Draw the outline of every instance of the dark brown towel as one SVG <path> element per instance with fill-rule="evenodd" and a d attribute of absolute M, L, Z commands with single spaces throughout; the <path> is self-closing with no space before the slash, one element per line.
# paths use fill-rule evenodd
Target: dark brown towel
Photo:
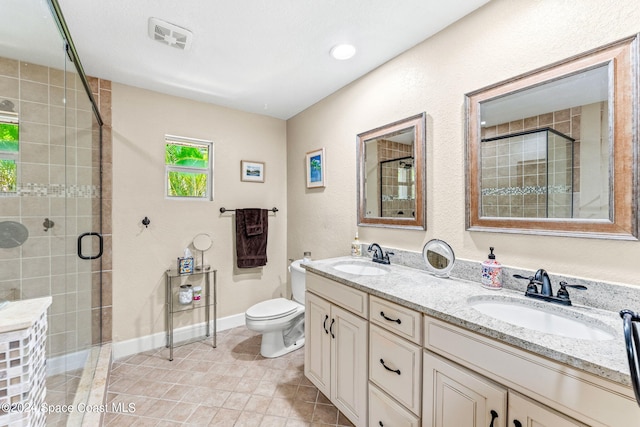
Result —
<path fill-rule="evenodd" d="M 264 266 L 267 262 L 267 256 L 266 252 L 267 246 L 268 224 L 268 210 L 264 209 L 236 209 L 236 246 L 237 268 L 252 268 Z"/>

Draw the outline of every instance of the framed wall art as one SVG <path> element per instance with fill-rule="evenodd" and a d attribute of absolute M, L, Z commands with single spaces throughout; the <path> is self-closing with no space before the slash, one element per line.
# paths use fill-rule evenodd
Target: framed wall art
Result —
<path fill-rule="evenodd" d="M 322 148 L 317 150 L 306 153 L 306 176 L 307 188 L 326 187 L 325 153 L 325 149 Z"/>
<path fill-rule="evenodd" d="M 241 181 L 252 182 L 259 182 L 263 183 L 265 180 L 265 162 L 260 162 L 241 160 Z"/>

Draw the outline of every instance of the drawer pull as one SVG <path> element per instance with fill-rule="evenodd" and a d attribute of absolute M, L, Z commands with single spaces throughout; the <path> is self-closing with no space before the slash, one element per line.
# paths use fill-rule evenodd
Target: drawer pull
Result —
<path fill-rule="evenodd" d="M 498 414 L 495 410 L 491 410 L 490 413 L 492 417 L 491 422 L 489 427 L 494 427 L 494 422 L 497 417 L 498 419 Z"/>
<path fill-rule="evenodd" d="M 386 365 L 383 359 L 380 359 L 380 362 L 387 371 L 398 373 L 396 374 L 401 375 L 401 371 L 398 369 L 394 370 L 390 368 L 387 366 Z"/>
<path fill-rule="evenodd" d="M 380 314 L 382 317 L 388 321 L 395 322 L 398 324 L 401 324 L 401 319 L 396 319 L 390 318 L 385 315 L 383 311 L 381 311 Z"/>
<path fill-rule="evenodd" d="M 517 427 L 522 427 L 522 425 L 520 421 L 516 420 L 514 420 L 514 426 Z"/>
<path fill-rule="evenodd" d="M 325 318 L 323 323 L 323 327 L 325 331 L 326 334 L 329 334 L 329 332 L 326 327 L 326 321 L 328 320 L 329 316 L 327 315 L 325 315 Z"/>

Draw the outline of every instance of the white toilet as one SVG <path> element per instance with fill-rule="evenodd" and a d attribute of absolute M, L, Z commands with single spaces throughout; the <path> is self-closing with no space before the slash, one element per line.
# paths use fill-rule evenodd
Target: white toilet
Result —
<path fill-rule="evenodd" d="M 262 357 L 273 358 L 278 357 L 303 347 L 304 343 L 305 283 L 305 269 L 300 266 L 302 260 L 298 260 L 291 263 L 289 270 L 291 274 L 291 284 L 293 299 L 277 298 L 258 303 L 249 308 L 245 314 L 245 322 L 248 329 L 262 333 L 261 353 Z"/>

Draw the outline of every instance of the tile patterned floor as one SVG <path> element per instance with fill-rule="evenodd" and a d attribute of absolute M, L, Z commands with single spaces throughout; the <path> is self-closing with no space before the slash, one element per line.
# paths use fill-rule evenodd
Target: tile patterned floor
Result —
<path fill-rule="evenodd" d="M 263 358 L 259 353 L 261 336 L 243 327 L 218 333 L 218 348 L 213 348 L 210 341 L 201 341 L 174 348 L 174 361 L 167 361 L 168 350 L 164 348 L 119 359 L 113 362 L 108 388 L 107 401 L 126 408 L 130 403 L 135 405 L 135 413 L 109 412 L 105 414 L 103 426 L 249 426 L 268 427 L 272 426 L 294 427 L 303 426 L 353 426 L 303 375 L 304 353 L 302 349 L 275 359 Z"/>
<path fill-rule="evenodd" d="M 82 375 L 82 369 L 71 371 L 63 374 L 59 374 L 47 377 L 46 382 L 46 398 L 45 400 L 48 405 L 67 405 L 74 401 L 75 394 Z M 62 427 L 67 425 L 67 414 L 63 412 L 47 414 L 46 421 L 47 427 Z"/>

